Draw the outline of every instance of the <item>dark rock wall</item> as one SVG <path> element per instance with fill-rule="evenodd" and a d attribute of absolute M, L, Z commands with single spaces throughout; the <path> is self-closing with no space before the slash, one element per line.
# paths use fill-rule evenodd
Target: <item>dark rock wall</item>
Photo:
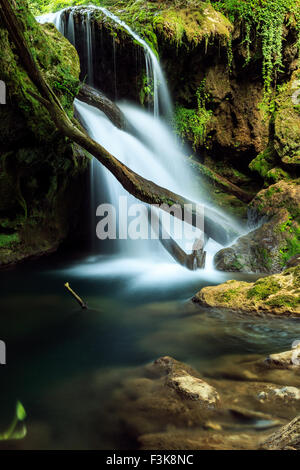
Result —
<path fill-rule="evenodd" d="M 26 258 L 54 251 L 78 221 L 80 208 L 84 198 L 84 183 L 88 160 L 85 155 L 57 132 L 46 110 L 26 92 L 30 89 L 36 90 L 28 77 L 4 27 L 0 22 L 0 78 L 7 84 L 7 103 L 0 106 L 0 266 L 6 266 Z M 73 101 L 79 85 L 79 60 L 75 50 L 57 31 L 52 25 L 39 26 L 27 9 L 23 0 L 18 0 L 17 5 L 20 19 L 23 23 L 25 32 L 36 58 L 48 81 L 59 97 L 69 116 L 73 115 Z"/>

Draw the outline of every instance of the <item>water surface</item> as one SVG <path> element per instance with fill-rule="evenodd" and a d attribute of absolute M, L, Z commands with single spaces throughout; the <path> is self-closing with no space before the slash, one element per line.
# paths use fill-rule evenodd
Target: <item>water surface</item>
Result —
<path fill-rule="evenodd" d="M 17 445 L 28 448 L 132 448 L 135 444 L 123 437 L 117 413 L 110 409 L 109 398 L 121 382 L 137 368 L 165 354 L 196 367 L 200 372 L 222 366 L 223 358 L 229 355 L 240 357 L 250 354 L 264 355 L 289 348 L 293 340 L 300 337 L 300 324 L 298 320 L 239 315 L 220 310 L 204 309 L 188 301 L 202 286 L 217 284 L 235 276 L 209 271 L 191 272 L 171 262 L 147 261 L 87 256 L 84 260 L 66 256 L 56 255 L 41 261 L 35 261 L 0 273 L 1 297 L 1 317 L 0 336 L 7 344 L 7 365 L 1 367 L 0 429 L 5 429 L 12 416 L 16 400 L 21 400 L 28 413 L 28 437 Z M 67 280 L 89 305 L 89 310 L 82 311 L 63 287 Z M 246 275 L 236 274 L 235 278 L 246 279 Z"/>

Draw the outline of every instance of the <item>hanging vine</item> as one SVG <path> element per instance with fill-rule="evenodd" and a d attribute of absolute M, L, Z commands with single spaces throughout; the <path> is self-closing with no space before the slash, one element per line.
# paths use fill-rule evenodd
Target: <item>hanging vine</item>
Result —
<path fill-rule="evenodd" d="M 299 0 L 219 0 L 212 3 L 214 7 L 226 15 L 232 22 L 239 20 L 244 28 L 244 37 L 242 42 L 246 47 L 246 55 L 245 64 L 249 63 L 251 59 L 251 32 L 256 32 L 257 38 L 261 40 L 262 54 L 262 74 L 266 96 L 270 95 L 273 83 L 275 83 L 278 75 L 282 70 L 283 27 L 286 20 L 295 22 L 298 33 L 298 51 L 300 51 L 300 9 Z"/>

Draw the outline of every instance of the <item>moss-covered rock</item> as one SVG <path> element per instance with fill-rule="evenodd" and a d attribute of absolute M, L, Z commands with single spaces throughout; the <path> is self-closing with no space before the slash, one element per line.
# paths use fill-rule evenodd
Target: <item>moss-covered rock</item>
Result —
<path fill-rule="evenodd" d="M 0 266 L 16 262 L 27 257 L 50 251 L 56 248 L 67 235 L 70 225 L 75 222 L 74 216 L 80 204 L 82 194 L 77 187 L 83 188 L 82 179 L 87 163 L 86 157 L 75 149 L 56 129 L 46 109 L 27 92 L 37 92 L 35 86 L 29 78 L 4 26 L 0 22 L 0 78 L 5 81 L 7 92 L 7 104 L 0 107 Z M 72 45 L 51 25 L 40 26 L 32 16 L 23 0 L 17 0 L 18 18 L 23 23 L 25 35 L 37 64 L 41 69 L 50 85 L 56 93 L 69 116 L 73 117 L 73 102 L 78 90 L 80 69 L 78 55 Z"/>
<path fill-rule="evenodd" d="M 194 301 L 203 305 L 214 307 L 222 307 L 245 312 L 263 312 L 275 314 L 296 315 L 300 315 L 300 266 L 285 270 L 284 272 L 260 279 L 254 283 L 250 283 L 237 281 L 227 281 L 226 283 L 212 287 L 205 287 L 194 297 Z"/>
<path fill-rule="evenodd" d="M 158 45 L 157 34 L 162 39 L 169 43 L 173 43 L 177 46 L 184 44 L 189 49 L 196 46 L 201 43 L 204 39 L 208 40 L 212 36 L 217 36 L 225 41 L 228 39 L 233 29 L 231 22 L 221 13 L 215 10 L 209 2 L 198 0 L 182 0 L 176 1 L 162 0 L 158 1 L 140 0 L 131 0 L 129 1 L 118 1 L 111 4 L 109 8 L 128 24 L 133 26 L 136 31 L 142 34 L 149 42 L 153 46 Z"/>
<path fill-rule="evenodd" d="M 300 113 L 299 111 L 300 101 L 297 93 L 300 89 L 300 70 L 298 70 L 293 73 L 290 81 L 286 84 L 282 86 L 276 100 L 278 108 L 275 115 L 274 128 L 274 146 L 281 160 L 284 167 L 293 170 L 300 168 Z"/>
<path fill-rule="evenodd" d="M 271 217 L 277 214 L 279 210 L 283 208 L 287 209 L 291 216 L 296 222 L 300 223 L 300 179 L 295 179 L 291 181 L 281 181 L 265 189 L 261 190 L 251 202 L 250 207 L 251 209 L 256 211 L 261 216 L 266 216 Z"/>
<path fill-rule="evenodd" d="M 229 39 L 233 27 L 229 20 L 220 13 L 215 10 L 209 2 L 193 1 L 185 2 L 169 2 L 161 2 L 162 8 L 160 14 L 155 17 L 153 23 L 156 31 L 160 33 L 164 38 L 179 45 L 184 42 L 188 48 L 195 46 L 201 43 L 204 38 L 207 42 L 211 37 L 216 35 L 224 40 Z"/>
<path fill-rule="evenodd" d="M 265 221 L 262 225 L 239 239 L 231 247 L 220 250 L 216 255 L 214 260 L 217 269 L 228 271 L 255 272 L 265 272 L 269 273 L 281 271 L 291 257 L 300 253 L 300 189 L 299 180 L 287 181 L 282 180 L 266 189 L 260 191 L 250 204 L 251 213 Z"/>

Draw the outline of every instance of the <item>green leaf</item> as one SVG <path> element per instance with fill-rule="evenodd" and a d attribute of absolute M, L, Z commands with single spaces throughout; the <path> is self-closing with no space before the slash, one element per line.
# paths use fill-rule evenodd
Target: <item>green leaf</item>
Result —
<path fill-rule="evenodd" d="M 16 414 L 19 421 L 23 421 L 26 417 L 26 412 L 21 402 L 19 401 L 17 401 L 16 408 Z"/>

